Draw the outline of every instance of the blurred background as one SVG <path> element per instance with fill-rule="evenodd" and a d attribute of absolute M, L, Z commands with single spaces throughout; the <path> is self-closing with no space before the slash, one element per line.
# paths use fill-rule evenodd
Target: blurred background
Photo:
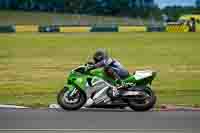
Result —
<path fill-rule="evenodd" d="M 149 24 L 153 25 L 159 24 L 164 21 L 177 21 L 181 15 L 186 14 L 200 14 L 200 0 L 0 0 L 0 24 L 44 24 L 67 25 L 80 25 L 109 24 L 132 25 L 140 25 Z M 36 19 L 27 19 L 25 22 L 21 21 L 23 17 L 30 18 L 38 18 Z M 11 10 L 19 11 L 21 13 L 17 15 L 17 12 L 11 12 Z M 37 14 L 31 14 L 27 12 L 35 12 L 41 12 Z M 42 12 L 50 12 L 51 14 L 40 13 Z M 65 14 L 64 16 L 58 14 Z"/>

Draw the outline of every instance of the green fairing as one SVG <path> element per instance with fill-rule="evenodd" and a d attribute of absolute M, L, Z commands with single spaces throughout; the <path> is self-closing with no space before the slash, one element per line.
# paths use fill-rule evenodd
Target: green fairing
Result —
<path fill-rule="evenodd" d="M 87 86 L 87 79 L 93 79 L 95 77 L 101 78 L 112 82 L 114 83 L 114 82 L 111 78 L 107 76 L 102 68 L 98 68 L 100 69 L 95 69 L 88 72 L 83 73 L 85 74 L 78 73 L 80 72 L 72 71 L 69 75 L 67 81 L 66 79 L 65 87 L 71 90 L 73 90 L 73 89 L 78 87 L 78 88 L 83 90 L 87 89 L 86 84 Z"/>
<path fill-rule="evenodd" d="M 110 77 L 106 74 L 103 68 L 97 68 L 99 69 L 95 69 L 91 71 L 90 72 L 91 75 L 94 76 L 101 78 L 114 84 L 115 84 L 115 81 Z"/>
<path fill-rule="evenodd" d="M 98 80 L 98 78 L 107 81 L 111 84 L 115 86 L 117 84 L 114 79 L 113 79 L 106 74 L 103 68 L 100 68 L 89 71 L 87 71 L 87 66 L 80 66 L 71 71 L 65 83 L 65 88 L 69 89 L 71 91 L 76 88 L 76 89 L 80 89 L 84 91 L 88 88 L 89 82 L 90 81 L 94 80 L 94 79 Z M 141 85 L 151 84 L 151 82 L 155 76 L 156 75 L 153 75 L 150 77 L 144 79 L 138 80 L 135 79 L 135 76 L 130 74 L 129 76 L 122 80 L 126 83 L 132 84 Z"/>
<path fill-rule="evenodd" d="M 80 89 L 85 90 L 83 89 L 87 88 L 86 86 L 87 82 L 87 78 L 91 77 L 88 75 L 84 75 L 77 72 L 72 71 L 69 75 L 67 81 L 66 79 L 65 87 L 66 87 L 72 91 L 73 89 L 78 87 Z"/>
<path fill-rule="evenodd" d="M 136 81 L 134 76 L 133 75 L 129 75 L 124 81 L 127 83 L 133 82 L 134 83 Z"/>
<path fill-rule="evenodd" d="M 85 71 L 86 67 L 85 66 L 81 66 L 77 68 L 73 70 L 72 70 L 68 76 L 68 78 L 65 83 L 65 87 L 69 89 L 70 90 L 74 90 L 72 89 L 77 88 L 83 90 L 87 89 L 86 84 L 87 86 L 88 79 L 94 79 L 94 77 L 103 79 L 107 81 L 113 85 L 116 85 L 115 80 L 110 77 L 105 73 L 103 68 L 100 68 L 89 71 Z M 123 80 L 127 83 L 135 82 L 135 79 L 133 75 L 129 75 L 126 79 Z"/>

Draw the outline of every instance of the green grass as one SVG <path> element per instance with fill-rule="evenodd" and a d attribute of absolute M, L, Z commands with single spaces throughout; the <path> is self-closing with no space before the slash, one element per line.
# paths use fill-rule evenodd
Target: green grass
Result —
<path fill-rule="evenodd" d="M 153 87 L 158 95 L 158 104 L 184 104 L 191 105 L 200 103 L 200 44 L 200 33 L 119 33 L 92 33 L 80 34 L 76 33 L 72 34 L 50 34 L 28 33 L 20 33 L 16 34 L 0 34 L 0 104 L 12 104 L 33 106 L 46 106 L 50 103 L 56 103 L 56 93 L 62 88 L 68 72 L 75 67 L 85 62 L 88 56 L 92 55 L 96 48 L 107 48 L 111 55 L 121 61 L 127 69 L 131 72 L 137 69 L 153 69 L 158 71 L 158 75 L 153 83 Z"/>
<path fill-rule="evenodd" d="M 144 23 L 147 23 L 146 19 L 145 21 L 140 19 L 134 18 L 129 18 L 129 22 L 124 18 L 123 17 L 95 16 L 83 15 L 58 13 L 36 12 L 32 12 L 14 11 L 10 11 L 2 10 L 4 11 L 0 11 L 0 25 L 2 25 L 27 24 L 47 25 L 83 25 L 106 24 L 119 24 L 123 25 L 132 24 L 140 24 L 140 26 L 143 22 L 140 21 L 144 21 Z"/>

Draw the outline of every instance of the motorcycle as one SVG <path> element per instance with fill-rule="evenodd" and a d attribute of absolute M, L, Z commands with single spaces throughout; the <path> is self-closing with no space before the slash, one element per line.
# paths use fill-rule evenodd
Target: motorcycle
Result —
<path fill-rule="evenodd" d="M 109 77 L 105 72 L 103 68 L 99 68 L 91 70 L 87 69 L 90 64 L 85 64 L 87 65 L 82 65 L 72 70 L 69 75 L 64 85 L 64 88 L 58 93 L 57 100 L 58 104 L 65 110 L 77 110 L 82 107 L 87 106 L 88 99 L 92 99 L 94 101 L 92 105 L 89 106 L 89 108 L 122 108 L 129 107 L 135 111 L 147 111 L 151 109 L 155 105 L 156 101 L 156 96 L 154 92 L 150 87 L 153 81 L 156 76 L 156 72 L 149 70 L 141 71 L 137 71 L 132 74 L 130 74 L 126 77 L 122 79 L 126 86 L 117 86 L 116 81 Z M 113 95 L 113 90 L 117 88 L 119 95 Z"/>

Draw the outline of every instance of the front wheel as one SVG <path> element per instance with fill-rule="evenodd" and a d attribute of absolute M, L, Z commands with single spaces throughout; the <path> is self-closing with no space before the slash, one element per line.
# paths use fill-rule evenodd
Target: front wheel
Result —
<path fill-rule="evenodd" d="M 57 101 L 58 103 L 63 109 L 68 110 L 77 110 L 79 109 L 86 103 L 87 99 L 86 94 L 80 90 L 78 90 L 78 88 L 76 93 L 73 97 L 69 97 L 69 90 L 67 88 L 63 88 L 58 94 L 57 97 Z"/>
<path fill-rule="evenodd" d="M 146 96 L 145 100 L 141 100 L 143 101 L 139 100 L 140 101 L 130 99 L 128 101 L 129 107 L 135 111 L 147 111 L 154 107 L 155 103 L 156 103 L 156 99 L 157 99 L 155 94 L 153 90 L 151 88 L 147 87 L 145 87 L 144 90 L 143 90 Z"/>

